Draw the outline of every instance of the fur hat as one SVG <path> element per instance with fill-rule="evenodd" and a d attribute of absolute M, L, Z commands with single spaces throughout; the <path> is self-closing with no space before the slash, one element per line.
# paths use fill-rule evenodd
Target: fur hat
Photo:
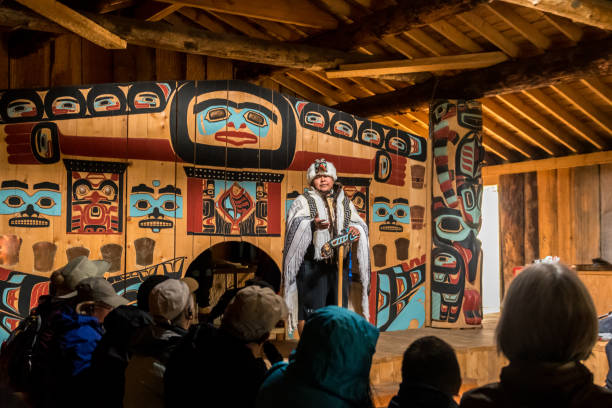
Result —
<path fill-rule="evenodd" d="M 318 176 L 330 176 L 335 182 L 337 179 L 336 168 L 332 163 L 327 161 L 323 158 L 315 160 L 310 166 L 307 171 L 307 180 L 309 185 L 311 185 L 313 180 Z"/>
<path fill-rule="evenodd" d="M 263 288 L 256 285 L 252 285 L 244 288 L 239 291 L 226 309 L 223 316 L 221 327 L 235 337 L 247 342 L 259 341 L 265 334 L 270 332 L 280 320 L 286 318 L 287 314 L 287 308 L 283 298 L 276 294 L 269 288 Z"/>

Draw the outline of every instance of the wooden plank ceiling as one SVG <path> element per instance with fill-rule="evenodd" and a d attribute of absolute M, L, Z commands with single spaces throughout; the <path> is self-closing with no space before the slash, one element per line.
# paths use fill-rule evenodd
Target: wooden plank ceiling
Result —
<path fill-rule="evenodd" d="M 428 103 L 434 97 L 462 97 L 479 98 L 483 105 L 484 144 L 489 165 L 605 151 L 612 145 L 612 3 L 602 0 L 563 1 L 559 0 L 508 0 L 500 1 L 466 0 L 252 0 L 237 1 L 205 0 L 99 0 L 90 2 L 41 0 L 18 0 L 25 8 L 6 0 L 0 7 L 0 25 L 60 32 L 71 31 L 107 48 L 120 48 L 128 43 L 228 58 L 237 60 L 235 78 L 261 83 L 272 81 L 306 99 L 367 117 L 421 135 L 428 134 Z M 61 14 L 48 15 L 47 10 L 61 10 Z"/>

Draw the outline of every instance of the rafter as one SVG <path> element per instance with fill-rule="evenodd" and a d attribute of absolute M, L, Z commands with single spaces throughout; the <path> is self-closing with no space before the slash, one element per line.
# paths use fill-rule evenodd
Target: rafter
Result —
<path fill-rule="evenodd" d="M 127 42 L 117 35 L 86 17 L 80 14 L 59 2 L 54 0 L 17 0 L 17 2 L 27 7 L 72 32 L 82 37 L 95 44 L 108 49 L 125 49 L 127 46 Z"/>
<path fill-rule="evenodd" d="M 311 75 L 308 72 L 292 70 L 285 73 L 290 77 L 296 80 L 322 94 L 336 101 L 346 101 L 355 99 L 343 91 L 338 89 L 326 82 L 318 78 Z"/>
<path fill-rule="evenodd" d="M 22 29 L 54 33 L 63 34 L 71 32 L 52 21 L 48 20 L 29 10 L 25 10 L 6 7 L 0 7 L 0 26 L 7 27 L 14 29 Z"/>
<path fill-rule="evenodd" d="M 412 45 L 407 41 L 400 35 L 388 35 L 381 38 L 384 42 L 398 52 L 410 59 L 424 57 L 427 55 Z"/>
<path fill-rule="evenodd" d="M 566 99 L 609 134 L 612 135 L 612 118 L 611 118 L 596 107 L 582 95 L 570 86 L 565 84 L 560 84 L 552 86 L 552 88 Z"/>
<path fill-rule="evenodd" d="M 288 89 L 294 92 L 307 100 L 329 106 L 329 105 L 334 104 L 334 100 L 324 95 L 320 94 L 311 88 L 304 85 L 304 84 L 286 76 L 284 73 L 280 73 L 271 77 L 273 81 L 278 83 Z"/>
<path fill-rule="evenodd" d="M 387 115 L 386 118 L 392 121 L 391 126 L 397 127 L 398 125 L 410 132 L 416 134 L 420 136 L 427 137 L 428 131 L 421 126 L 411 120 L 407 117 L 403 115 Z"/>
<path fill-rule="evenodd" d="M 559 155 L 562 151 L 559 147 L 547 139 L 541 137 L 536 130 L 528 126 L 522 121 L 505 109 L 498 103 L 490 99 L 486 99 L 482 104 L 483 110 L 501 121 L 515 130 L 519 135 L 532 144 L 541 148 L 547 153 L 551 155 Z"/>
<path fill-rule="evenodd" d="M 451 52 L 438 41 L 434 39 L 430 36 L 425 33 L 421 28 L 415 28 L 405 32 L 404 35 L 406 36 L 418 44 L 423 48 L 429 51 L 432 55 L 439 56 L 447 55 Z"/>
<path fill-rule="evenodd" d="M 179 13 L 200 25 L 208 30 L 218 34 L 227 33 L 228 31 L 226 27 L 221 23 L 214 19 L 204 12 L 193 8 L 183 8 L 178 11 Z"/>
<path fill-rule="evenodd" d="M 608 104 L 612 105 L 612 88 L 603 82 L 597 77 L 590 77 L 581 79 L 581 82 L 586 85 L 589 89 L 595 93 Z"/>
<path fill-rule="evenodd" d="M 549 14 L 543 13 L 544 18 L 552 25 L 573 42 L 576 43 L 580 41 L 583 37 L 584 33 L 581 27 L 568 20 L 567 19 Z"/>
<path fill-rule="evenodd" d="M 525 103 L 515 94 L 509 94 L 507 95 L 501 95 L 496 98 L 503 102 L 524 118 L 526 120 L 538 127 L 551 138 L 561 144 L 562 144 L 575 153 L 584 151 L 584 147 L 572 136 L 563 129 L 538 112 L 530 106 Z"/>
<path fill-rule="evenodd" d="M 529 90 L 523 90 L 523 94 L 530 98 L 534 102 L 542 109 L 552 115 L 567 126 L 585 140 L 594 146 L 599 149 L 607 149 L 608 143 L 604 140 L 591 128 L 584 123 L 584 122 L 568 111 L 552 98 L 547 95 L 540 89 L 531 89 Z"/>
<path fill-rule="evenodd" d="M 363 116 L 369 116 L 415 110 L 426 109 L 432 97 L 474 99 L 502 94 L 513 93 L 528 89 L 574 81 L 589 75 L 612 75 L 612 37 L 600 40 L 587 42 L 574 47 L 549 51 L 544 54 L 515 61 L 509 61 L 487 68 L 463 72 L 451 77 L 434 78 L 420 84 L 393 92 L 361 99 L 338 105 L 337 109 Z"/>
<path fill-rule="evenodd" d="M 507 55 L 499 51 L 491 52 L 457 55 L 437 57 L 421 58 L 409 60 L 401 60 L 385 61 L 357 64 L 350 64 L 340 65 L 338 70 L 327 71 L 327 76 L 331 78 L 338 78 L 379 75 L 442 71 L 481 68 L 491 66 L 505 61 L 508 59 Z"/>
<path fill-rule="evenodd" d="M 608 0 L 582 0 L 578 1 L 556 0 L 502 0 L 505 2 L 539 10 L 540 11 L 568 18 L 571 20 L 606 30 L 612 30 L 612 3 Z"/>
<path fill-rule="evenodd" d="M 354 98 L 359 98 L 369 96 L 372 94 L 367 92 L 366 92 L 359 87 L 359 86 L 347 79 L 341 78 L 329 78 L 322 72 L 314 71 L 310 71 L 311 75 L 316 77 L 343 91 Z"/>
<path fill-rule="evenodd" d="M 517 155 L 511 150 L 507 148 L 503 145 L 494 139 L 485 134 L 483 137 L 483 145 L 486 150 L 492 152 L 496 155 L 507 161 L 514 161 L 519 159 L 518 155 Z"/>
<path fill-rule="evenodd" d="M 511 57 L 518 57 L 520 53 L 520 48 L 514 43 L 475 13 L 471 12 L 459 14 L 456 17 L 465 24 L 481 35 Z"/>
<path fill-rule="evenodd" d="M 210 11 L 279 22 L 283 23 L 322 29 L 334 29 L 337 25 L 337 21 L 329 14 L 324 12 L 319 8 L 307 1 L 299 0 L 252 0 L 239 2 L 233 1 L 201 0 L 159 0 L 168 3 L 179 3 L 183 5 L 199 8 Z"/>
<path fill-rule="evenodd" d="M 169 15 L 177 11 L 183 7 L 181 4 L 168 4 L 162 3 L 155 1 L 148 1 L 139 5 L 134 12 L 134 16 L 139 19 L 142 19 L 148 21 L 159 21 L 165 18 Z"/>
<path fill-rule="evenodd" d="M 484 51 L 484 49 L 476 42 L 459 30 L 445 20 L 440 20 L 430 24 L 431 29 L 432 28 L 459 47 L 464 50 L 475 53 Z"/>
<path fill-rule="evenodd" d="M 521 154 L 526 158 L 533 158 L 538 156 L 538 151 L 531 145 L 520 138 L 515 134 L 504 128 L 491 119 L 488 115 L 483 115 L 483 131 L 505 145 Z"/>
<path fill-rule="evenodd" d="M 552 41 L 522 17 L 515 12 L 512 7 L 502 3 L 497 2 L 497 3 L 488 4 L 484 6 L 491 11 L 513 28 L 529 41 L 542 50 L 545 50 L 550 48 Z"/>
<path fill-rule="evenodd" d="M 213 12 L 211 10 L 210 14 L 217 18 L 236 30 L 248 36 L 248 37 L 265 40 L 273 40 L 274 38 L 255 25 L 250 23 L 249 20 L 243 17 L 235 15 Z"/>

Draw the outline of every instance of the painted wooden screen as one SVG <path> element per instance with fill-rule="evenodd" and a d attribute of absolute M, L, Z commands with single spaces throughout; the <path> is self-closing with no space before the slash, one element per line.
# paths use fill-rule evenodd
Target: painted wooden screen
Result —
<path fill-rule="evenodd" d="M 434 175 L 432 209 L 432 236 L 433 242 L 431 258 L 431 318 L 433 327 L 472 327 L 481 325 L 482 315 L 481 289 L 482 271 L 482 255 L 481 242 L 477 237 L 481 224 L 482 188 L 481 165 L 484 153 L 482 142 L 482 109 L 479 101 L 451 100 L 439 100 L 430 105 L 430 131 L 433 136 Z"/>
<path fill-rule="evenodd" d="M 191 261 L 204 251 L 223 241 L 246 241 L 267 253 L 281 269 L 285 214 L 293 199 L 306 188 L 305 170 L 315 158 L 323 157 L 335 164 L 346 192 L 369 225 L 372 251 L 370 306 L 373 323 L 384 330 L 423 326 L 426 316 L 426 254 L 429 239 L 424 225 L 429 216 L 426 184 L 428 148 L 424 138 L 246 83 L 234 81 L 124 83 L 28 90 L 6 90 L 0 97 L 1 136 L 0 157 L 0 338 L 4 338 L 47 290 L 49 274 L 75 256 L 86 254 L 91 259 L 105 259 L 112 264 L 106 277 L 120 293 L 133 300 L 141 281 L 153 273 L 181 277 Z"/>

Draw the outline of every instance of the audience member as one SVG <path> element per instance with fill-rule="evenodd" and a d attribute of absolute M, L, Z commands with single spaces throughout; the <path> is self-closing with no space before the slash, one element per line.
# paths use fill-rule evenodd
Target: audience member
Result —
<path fill-rule="evenodd" d="M 402 365 L 402 380 L 398 394 L 390 401 L 389 408 L 402 408 L 406 407 L 417 408 L 458 408 L 452 397 L 458 394 L 461 384 L 461 377 L 460 370 L 456 355 L 452 347 L 446 342 L 435 336 L 427 336 L 413 342 L 404 353 Z"/>
<path fill-rule="evenodd" d="M 496 334 L 498 349 L 509 359 L 510 364 L 502 369 L 499 382 L 480 387 L 464 394 L 461 401 L 461 407 L 471 408 L 490 407 L 612 407 L 612 391 L 593 384 L 593 374 L 580 362 L 588 358 L 597 339 L 597 319 L 592 299 L 585 287 L 573 271 L 558 263 L 539 263 L 527 267 L 512 281 L 506 296 Z"/>
<path fill-rule="evenodd" d="M 144 280 L 139 287 L 137 294 L 137 307 L 144 311 L 149 312 L 149 296 L 153 288 L 158 284 L 170 278 L 165 275 L 151 275 Z"/>
<path fill-rule="evenodd" d="M 104 319 L 113 308 L 127 304 L 127 300 L 117 295 L 110 283 L 101 277 L 84 278 L 77 286 L 77 295 L 78 303 L 75 309 L 67 309 L 52 318 L 50 325 L 53 329 L 53 336 L 50 340 L 47 354 L 41 363 L 40 389 L 33 390 L 33 394 L 40 392 L 43 397 L 36 404 L 43 407 L 73 407 L 80 406 L 83 402 L 82 398 L 88 387 L 88 374 L 87 370 L 90 366 L 93 352 L 102 336 Z M 65 388 L 66 384 L 71 384 L 71 388 L 68 393 Z"/>
<path fill-rule="evenodd" d="M 262 346 L 277 322 L 287 316 L 287 309 L 283 299 L 268 288 L 263 288 L 255 285 L 240 289 L 226 309 L 219 329 L 207 324 L 195 326 L 186 339 L 177 349 L 168 363 L 165 376 L 166 408 L 176 408 L 188 406 L 194 398 L 193 393 L 197 390 L 198 395 L 204 396 L 206 406 L 253 407 L 257 393 L 267 370 L 265 363 L 260 357 Z M 271 344 L 266 343 L 263 350 L 272 362 L 281 361 L 282 357 Z"/>
<path fill-rule="evenodd" d="M 301 338 L 295 351 L 290 357 L 289 363 L 278 363 L 272 367 L 260 390 L 257 400 L 257 407 L 281 408 L 290 407 L 296 408 L 361 407 L 373 407 L 369 383 L 369 373 L 379 333 L 377 329 L 356 313 L 336 306 L 327 306 L 316 311 L 306 323 Z"/>
<path fill-rule="evenodd" d="M 195 315 L 195 304 L 192 294 L 197 288 L 194 280 L 185 281 L 174 279 L 167 279 L 153 287 L 149 296 L 149 311 L 154 321 L 153 325 L 147 327 L 139 333 L 139 338 L 135 340 L 132 356 L 125 371 L 125 392 L 123 404 L 125 408 L 148 407 L 164 407 L 164 389 L 163 378 L 166 364 L 171 353 L 176 346 L 186 334 Z"/>

